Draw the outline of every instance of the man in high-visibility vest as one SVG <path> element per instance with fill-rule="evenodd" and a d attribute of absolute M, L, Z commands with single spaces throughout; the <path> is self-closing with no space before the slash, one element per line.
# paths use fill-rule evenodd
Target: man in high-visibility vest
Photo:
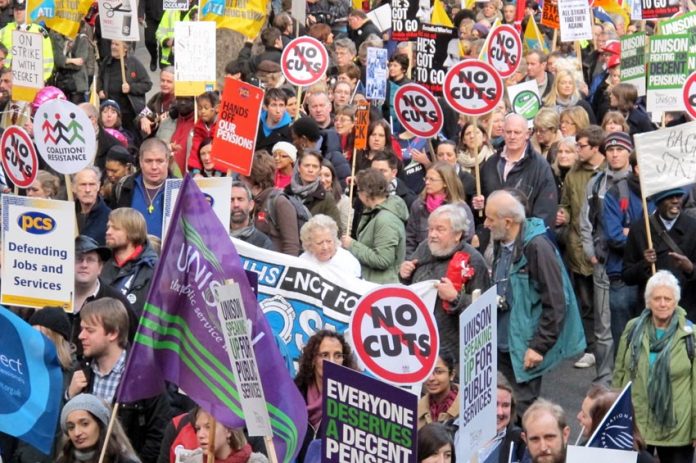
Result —
<path fill-rule="evenodd" d="M 182 21 L 195 21 L 198 11 L 198 6 L 193 1 L 191 6 L 188 10 L 182 11 L 171 10 L 165 11 L 159 24 L 156 35 L 157 40 L 161 47 L 160 60 L 160 67 L 163 68 L 174 64 L 174 34 L 175 24 Z"/>
<path fill-rule="evenodd" d="M 9 23 L 0 30 L 0 41 L 6 46 L 9 51 L 5 61 L 5 66 L 10 67 L 11 65 L 13 49 L 12 36 L 12 31 L 19 30 L 41 34 L 43 38 L 43 45 L 42 49 L 43 61 L 43 73 L 44 81 L 46 81 L 51 77 L 54 67 L 54 57 L 52 44 L 47 31 L 43 27 L 36 23 L 26 24 L 26 0 L 14 0 L 14 21 Z"/>

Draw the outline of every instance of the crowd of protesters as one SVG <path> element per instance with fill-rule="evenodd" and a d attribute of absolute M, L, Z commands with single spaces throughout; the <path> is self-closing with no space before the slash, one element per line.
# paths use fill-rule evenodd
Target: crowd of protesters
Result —
<path fill-rule="evenodd" d="M 225 76 L 258 85 L 265 91 L 251 173 L 233 176 L 230 235 L 259 247 L 301 258 L 319 269 L 326 265 L 379 285 L 437 280 L 435 312 L 442 350 L 418 404 L 418 462 L 454 462 L 459 423 L 458 355 L 460 314 L 472 301 L 472 292 L 498 285 L 498 357 L 497 436 L 478 450 L 478 461 L 564 462 L 570 432 L 562 408 L 539 397 L 543 376 L 571 353 L 576 368 L 595 368 L 596 374 L 578 417 L 587 441 L 620 389 L 633 380 L 634 446 L 641 462 L 691 463 L 696 443 L 696 393 L 692 320 L 696 318 L 696 242 L 688 238 L 696 226 L 694 190 L 669 187 L 647 198 L 649 220 L 645 220 L 633 135 L 657 130 L 634 86 L 620 81 L 620 36 L 638 30 L 654 31 L 653 22 L 627 22 L 620 14 L 592 25 L 593 37 L 576 57 L 572 43 L 551 43 L 553 33 L 541 27 L 552 53 L 526 48 L 519 70 L 505 84 L 535 81 L 543 104 L 532 122 L 512 112 L 505 101 L 476 121 L 456 114 L 444 101 L 444 125 L 439 136 L 420 141 L 395 121 L 394 97 L 397 87 L 410 82 L 415 57 L 407 43 L 395 43 L 365 13 L 380 4 L 354 10 L 347 0 L 309 0 L 305 24 L 298 24 L 284 4 L 274 4 L 268 23 L 256 41 L 247 40 L 236 58 L 225 65 Z M 74 39 L 36 23 L 27 24 L 25 0 L 0 0 L 0 129 L 19 124 L 32 133 L 32 116 L 43 102 L 61 98 L 78 104 L 95 126 L 97 147 L 93 165 L 73 174 L 69 183 L 43 162 L 34 183 L 19 194 L 50 199 L 73 198 L 79 233 L 75 248 L 75 313 L 67 315 L 60 308 L 12 308 L 55 342 L 65 377 L 63 407 L 52 454 L 47 456 L 14 438 L 0 436 L 2 459 L 12 462 L 97 462 L 114 398 L 160 253 L 165 181 L 188 173 L 198 178 L 230 175 L 217 168 L 210 155 L 217 128 L 220 91 L 208 91 L 196 97 L 176 97 L 174 23 L 198 19 L 195 1 L 185 11 L 163 11 L 161 2 L 146 0 L 139 7 L 151 72 L 160 72 L 155 93 L 149 72 L 128 43 L 101 39 L 95 7 L 88 14 Z M 174 388 L 161 395 L 121 407 L 106 452 L 106 462 L 174 462 L 182 451 L 214 452 L 216 462 L 266 462 L 264 445 L 241 430 L 211 425 L 213 417 Z M 339 333 L 323 330 L 306 341 L 295 380 L 307 404 L 309 429 L 297 462 L 303 463 L 312 440 L 321 438 L 323 361 L 357 368 L 350 344 Z M 457 2 L 442 3 L 457 32 L 458 49 L 450 60 L 477 59 L 496 19 L 508 25 L 540 18 L 540 6 L 527 0 L 523 19 L 516 16 L 517 4 L 492 0 L 463 7 Z M 45 86 L 31 103 L 12 99 L 11 31 L 17 29 L 43 33 Z M 314 36 L 327 48 L 330 63 L 325 77 L 301 93 L 284 79 L 280 65 L 283 48 L 298 35 Z M 372 101 L 365 149 L 354 149 L 357 102 L 365 99 L 368 47 L 390 50 L 386 100 Z M 685 112 L 665 113 L 664 125 L 673 126 L 690 120 Z M 14 187 L 4 174 L 1 188 L 8 193 Z M 89 100 L 91 91 L 99 98 L 98 106 Z"/>

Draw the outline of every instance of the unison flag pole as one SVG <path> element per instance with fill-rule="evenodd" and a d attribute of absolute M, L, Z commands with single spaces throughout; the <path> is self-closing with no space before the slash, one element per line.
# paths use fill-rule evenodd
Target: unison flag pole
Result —
<path fill-rule="evenodd" d="M 117 419 L 118 410 L 120 405 L 117 401 L 113 409 L 109 422 L 100 455 L 98 463 L 103 463 L 105 458 L 108 445 L 112 432 L 115 420 Z"/>

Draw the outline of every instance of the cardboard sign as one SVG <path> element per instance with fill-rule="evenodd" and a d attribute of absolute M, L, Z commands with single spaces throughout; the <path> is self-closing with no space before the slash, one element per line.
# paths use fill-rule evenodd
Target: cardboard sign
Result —
<path fill-rule="evenodd" d="M 417 136 L 425 138 L 435 137 L 440 131 L 444 123 L 444 118 L 442 110 L 436 98 L 426 89 L 417 84 L 410 83 L 400 86 L 396 93 L 394 99 L 395 112 L 400 123 L 407 131 Z"/>
<path fill-rule="evenodd" d="M 540 23 L 544 26 L 548 27 L 552 29 L 560 29 L 560 24 L 558 7 L 558 3 L 555 1 L 544 1 L 543 4 L 542 15 Z"/>
<path fill-rule="evenodd" d="M 696 119 L 696 70 L 688 77 L 685 83 L 683 91 L 683 100 L 686 111 L 690 114 L 692 118 Z"/>
<path fill-rule="evenodd" d="M 672 17 L 680 11 L 681 2 L 673 0 L 641 0 L 642 20 L 648 20 Z"/>
<path fill-rule="evenodd" d="M 366 99 L 371 100 L 386 100 L 386 89 L 388 78 L 387 63 L 388 65 L 388 53 L 387 49 L 382 48 L 368 47 L 367 53 L 366 88 Z"/>
<path fill-rule="evenodd" d="M 38 157 L 31 138 L 23 128 L 16 126 L 10 126 L 4 131 L 0 140 L 0 144 L 2 151 L 2 165 L 5 172 L 14 185 L 24 188 L 29 187 L 35 180 L 38 170 Z"/>
<path fill-rule="evenodd" d="M 306 5 L 305 1 L 301 0 L 292 0 L 291 5 L 291 16 L 296 20 L 298 24 L 302 25 L 306 23 Z"/>
<path fill-rule="evenodd" d="M 223 172 L 231 170 L 246 176 L 250 175 L 258 127 L 260 120 L 259 116 L 263 102 L 264 91 L 254 86 L 228 77 L 226 79 L 219 112 L 218 127 L 213 139 L 211 155 L 216 165 L 216 169 Z"/>
<path fill-rule="evenodd" d="M 384 4 L 380 6 L 368 12 L 367 11 L 367 16 L 371 21 L 374 24 L 378 27 L 381 32 L 384 32 L 391 29 L 392 25 L 391 20 L 391 6 L 388 4 Z M 301 2 L 304 9 L 305 2 Z"/>
<path fill-rule="evenodd" d="M 19 101 L 32 101 L 39 89 L 44 88 L 43 65 L 43 36 L 38 33 L 26 32 L 18 30 L 12 30 L 12 99 Z"/>
<path fill-rule="evenodd" d="M 163 10 L 185 11 L 189 9 L 189 4 L 188 0 L 163 0 Z"/>
<path fill-rule="evenodd" d="M 391 40 L 398 41 L 409 41 L 417 37 L 418 33 L 419 23 L 417 16 L 419 8 L 419 0 L 391 0 L 391 18 L 392 22 L 391 27 L 392 31 Z M 428 0 L 428 5 L 431 3 Z"/>
<path fill-rule="evenodd" d="M 370 104 L 366 101 L 360 101 L 358 104 L 354 129 L 355 133 L 354 148 L 363 150 L 367 148 L 367 140 L 368 136 L 367 134 L 370 120 Z"/>
<path fill-rule="evenodd" d="M 647 100 L 647 108 L 648 112 L 669 111 L 683 111 L 682 89 L 687 77 L 687 58 L 689 47 L 689 36 L 685 34 L 651 36 L 649 49 L 650 49 L 648 69 Z"/>
<path fill-rule="evenodd" d="M 696 11 L 691 11 L 693 12 L 686 13 L 671 19 L 660 21 L 660 33 L 668 35 L 673 34 L 682 34 L 687 33 L 691 36 L 688 59 L 688 67 L 689 71 L 696 70 Z"/>
<path fill-rule="evenodd" d="M 637 463 L 638 453 L 634 451 L 617 450 L 592 447 L 587 447 L 568 445 L 567 448 L 566 463 L 608 462 L 615 463 Z"/>
<path fill-rule="evenodd" d="M 298 86 L 308 86 L 313 84 L 320 80 L 325 74 L 328 66 L 328 54 L 323 44 L 312 37 L 304 36 L 293 40 L 286 46 L 281 57 L 281 69 L 286 79 L 292 84 Z"/>
<path fill-rule="evenodd" d="M 250 436 L 272 436 L 273 434 L 255 354 L 251 337 L 251 324 L 248 319 L 238 283 L 232 282 L 215 288 L 218 319 L 225 344 L 243 412 L 245 417 L 245 424 Z"/>
<path fill-rule="evenodd" d="M 74 267 L 75 207 L 74 202 L 50 200 L 5 194 L 2 197 L 2 207 L 4 218 L 2 226 L 2 285 L 0 304 L 40 308 L 47 306 L 60 306 L 67 312 L 73 312 L 74 280 Z"/>
<path fill-rule="evenodd" d="M 175 92 L 176 96 L 197 96 L 206 91 L 212 91 L 215 85 L 216 77 L 216 38 L 215 34 L 216 26 L 215 22 L 209 21 L 187 21 L 175 23 Z"/>
<path fill-rule="evenodd" d="M 592 40 L 592 24 L 589 5 L 587 0 L 563 0 L 557 5 L 560 19 L 560 34 L 562 42 L 572 42 L 580 40 Z"/>
<path fill-rule="evenodd" d="M 522 53 L 522 43 L 520 35 L 514 27 L 509 25 L 500 25 L 494 29 L 491 33 L 490 39 L 487 41 L 488 47 L 486 55 L 488 61 L 498 72 L 501 78 L 506 78 L 515 73 L 520 64 Z"/>
<path fill-rule="evenodd" d="M 71 102 L 64 100 L 50 100 L 41 105 L 36 112 L 33 123 L 34 139 L 40 155 L 53 169 L 62 174 L 66 175 L 78 172 L 92 163 L 96 152 L 96 137 L 93 125 L 83 110 Z"/>
<path fill-rule="evenodd" d="M 323 361 L 323 409 L 321 426 L 322 430 L 322 463 L 339 463 L 351 461 L 385 461 L 404 463 L 416 463 L 417 421 L 417 396 L 408 392 L 331 362 Z"/>
<path fill-rule="evenodd" d="M 496 70 L 489 64 L 473 60 L 468 60 L 459 63 L 449 70 L 445 78 L 444 89 L 445 98 L 452 108 L 465 115 L 476 116 L 487 114 L 492 111 L 502 98 L 503 94 L 503 82 Z"/>
<path fill-rule="evenodd" d="M 447 70 L 452 67 L 460 61 L 459 39 L 457 37 L 456 30 L 442 26 L 422 24 L 419 30 L 416 42 L 415 65 L 413 69 L 414 81 L 420 84 L 436 96 L 442 96 L 445 77 Z"/>
<path fill-rule="evenodd" d="M 227 231 L 230 229 L 231 195 L 232 177 L 200 177 L 193 179 L 211 205 L 215 214 Z M 170 224 L 171 219 L 179 192 L 183 183 L 183 179 L 168 179 L 165 183 L 163 216 L 162 237 L 166 239 L 166 233 Z"/>
<path fill-rule="evenodd" d="M 130 42 L 136 42 L 140 40 L 139 34 L 138 13 L 138 7 L 137 0 L 98 0 L 99 13 L 99 17 L 101 28 L 102 38 Z"/>
<path fill-rule="evenodd" d="M 368 371 L 380 379 L 392 384 L 405 385 L 419 384 L 427 379 L 434 369 L 438 354 L 439 342 L 439 335 L 433 315 L 420 298 L 406 286 L 396 285 L 383 285 L 361 298 L 351 317 L 349 328 L 357 356 Z"/>
<path fill-rule="evenodd" d="M 468 461 L 487 442 L 496 435 L 497 383 L 497 291 L 494 285 L 461 313 L 459 317 L 460 331 L 459 335 L 460 353 L 459 361 L 460 389 L 459 395 L 460 403 L 460 427 L 456 451 L 457 459 L 461 455 L 462 461 Z"/>
<path fill-rule="evenodd" d="M 634 135 L 638 163 L 640 170 L 641 188 L 642 194 L 646 197 L 664 190 L 693 184 L 696 180 L 696 152 L 693 148 L 692 143 L 693 137 L 696 132 L 696 122 L 691 122 L 673 127 L 665 128 L 656 131 Z"/>
<path fill-rule="evenodd" d="M 647 39 L 646 34 L 642 32 L 620 37 L 621 51 L 620 80 L 623 82 L 630 83 L 636 87 L 639 96 L 644 96 L 646 93 L 646 74 L 645 63 Z"/>
<path fill-rule="evenodd" d="M 507 88 L 507 95 L 513 112 L 522 115 L 527 119 L 529 128 L 533 127 L 533 121 L 536 115 L 542 107 L 542 102 L 538 90 L 538 86 L 534 80 L 530 80 Z"/>

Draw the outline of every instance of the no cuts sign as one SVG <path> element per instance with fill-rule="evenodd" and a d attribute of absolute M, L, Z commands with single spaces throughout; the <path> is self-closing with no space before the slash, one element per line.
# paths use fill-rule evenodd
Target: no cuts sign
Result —
<path fill-rule="evenodd" d="M 436 136 L 442 128 L 444 119 L 442 110 L 436 98 L 425 88 L 420 85 L 411 83 L 400 86 L 395 95 L 395 110 L 397 118 L 403 127 L 413 134 L 419 137 L 428 138 Z"/>
<path fill-rule="evenodd" d="M 683 100 L 686 111 L 694 118 L 696 119 L 696 72 L 693 72 L 687 79 L 684 85 L 683 92 Z"/>
<path fill-rule="evenodd" d="M 507 25 L 500 25 L 493 30 L 488 45 L 487 55 L 488 61 L 498 72 L 501 78 L 506 78 L 512 75 L 517 69 L 520 63 L 522 52 L 522 42 L 519 34 L 513 26 Z"/>
<path fill-rule="evenodd" d="M 491 112 L 501 100 L 503 96 L 503 82 L 497 71 L 489 64 L 475 60 L 465 60 L 452 67 L 445 77 L 443 94 L 446 100 L 455 110 L 465 115 L 478 116 Z"/>
<path fill-rule="evenodd" d="M 358 303 L 352 315 L 349 329 L 357 355 L 368 371 L 384 381 L 399 385 L 410 385 L 424 382 L 433 371 L 438 356 L 439 344 L 439 337 L 435 321 L 422 299 L 406 286 L 391 285 L 380 287 L 365 295 Z"/>
<path fill-rule="evenodd" d="M 298 86 L 306 86 L 311 85 L 319 81 L 326 72 L 328 65 L 328 54 L 323 44 L 317 40 L 306 36 L 295 39 L 288 44 L 282 54 L 281 59 L 281 69 L 286 79 L 292 84 Z"/>
<path fill-rule="evenodd" d="M 29 135 L 23 128 L 16 126 L 10 126 L 4 132 L 0 140 L 0 144 L 2 151 L 2 166 L 13 184 L 19 187 L 26 188 L 30 186 L 35 180 L 38 170 L 38 157 L 32 141 Z"/>

